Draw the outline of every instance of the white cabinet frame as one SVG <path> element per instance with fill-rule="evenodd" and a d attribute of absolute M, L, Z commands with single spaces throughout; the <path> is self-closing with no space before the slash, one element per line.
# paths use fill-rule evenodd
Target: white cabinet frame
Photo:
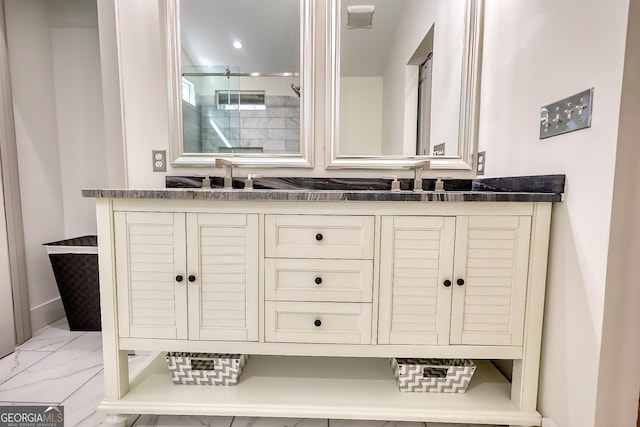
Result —
<path fill-rule="evenodd" d="M 109 414 L 107 423 L 123 427 L 123 414 L 138 413 L 323 418 L 502 424 L 517 426 L 541 426 L 541 416 L 536 410 L 539 364 L 551 212 L 551 203 L 447 202 L 419 203 L 385 202 L 224 202 L 189 200 L 155 200 L 97 199 L 97 209 L 105 382 L 105 399 L 99 408 Z M 412 216 L 438 217 L 515 216 L 531 218 L 531 229 L 528 246 L 526 299 L 522 345 L 442 345 L 436 344 L 412 345 L 382 344 L 373 340 L 371 344 L 266 343 L 264 336 L 264 257 L 265 216 L 293 214 L 373 216 L 375 237 L 372 241 L 374 269 L 372 306 L 372 339 L 383 320 L 378 321 L 378 308 L 385 292 L 378 293 L 378 284 L 383 273 L 379 267 L 386 245 L 380 238 L 383 217 Z M 260 326 L 257 342 L 152 338 L 128 338 L 121 329 L 118 307 L 117 244 L 114 213 L 132 211 L 189 214 L 204 213 L 255 215 L 257 219 L 258 287 L 258 319 Z M 161 353 L 152 359 L 134 379 L 128 379 L 127 350 L 218 352 L 253 354 L 244 374 L 252 381 L 241 382 L 230 394 L 221 394 L 220 388 L 197 389 L 172 385 Z M 440 396 L 431 394 L 411 397 L 412 404 L 401 396 L 385 367 L 387 357 L 400 355 L 407 357 L 468 357 L 478 360 L 477 384 L 463 396 Z M 491 364 L 481 359 L 513 359 L 513 377 L 511 383 L 506 382 Z M 286 368 L 298 373 L 301 382 L 284 374 Z M 345 375 L 327 377 L 326 372 L 337 369 Z M 263 376 L 263 372 L 282 373 L 282 378 L 272 374 Z M 282 392 L 264 392 L 282 387 Z"/>

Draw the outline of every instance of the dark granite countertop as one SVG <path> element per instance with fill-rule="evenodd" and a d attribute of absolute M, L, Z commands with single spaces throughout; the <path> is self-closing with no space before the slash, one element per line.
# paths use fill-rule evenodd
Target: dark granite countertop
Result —
<path fill-rule="evenodd" d="M 425 191 L 421 192 L 405 191 L 395 192 L 379 190 L 370 191 L 366 190 L 274 190 L 256 189 L 252 190 L 234 189 L 217 189 L 167 189 L 153 190 L 86 189 L 81 191 L 84 197 L 107 198 L 163 199 L 235 201 L 257 200 L 262 201 L 356 201 L 451 202 L 480 202 L 484 201 L 501 202 L 556 202 L 561 200 L 561 195 L 550 193 L 468 191 L 447 191 L 443 192 Z"/>
<path fill-rule="evenodd" d="M 565 175 L 545 175 L 537 176 L 480 179 L 468 180 L 457 179 L 445 181 L 445 191 L 437 192 L 433 190 L 435 180 L 424 179 L 422 192 L 414 192 L 410 190 L 413 181 L 409 179 L 400 179 L 402 191 L 390 192 L 390 180 L 353 178 L 263 178 L 254 180 L 254 189 L 244 190 L 242 180 L 235 180 L 233 189 L 220 189 L 222 178 L 211 178 L 212 188 L 201 188 L 203 178 L 181 177 L 167 177 L 167 186 L 179 188 L 126 190 L 112 189 L 89 189 L 81 191 L 84 197 L 108 198 L 208 200 L 229 201 L 255 200 L 266 201 L 350 201 L 457 202 L 557 202 L 562 200 Z"/>

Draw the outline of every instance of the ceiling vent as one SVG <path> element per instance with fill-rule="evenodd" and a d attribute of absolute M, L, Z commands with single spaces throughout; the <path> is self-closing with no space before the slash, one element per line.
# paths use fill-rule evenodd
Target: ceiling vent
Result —
<path fill-rule="evenodd" d="M 364 29 L 368 29 L 372 28 L 372 22 L 375 5 L 353 5 L 347 7 L 347 29 L 356 29 L 360 28 Z"/>

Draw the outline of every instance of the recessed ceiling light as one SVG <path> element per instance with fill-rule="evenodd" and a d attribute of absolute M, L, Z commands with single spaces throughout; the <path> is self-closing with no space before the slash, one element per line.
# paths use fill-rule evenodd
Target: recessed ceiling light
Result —
<path fill-rule="evenodd" d="M 233 47 L 236 49 L 242 49 L 243 45 L 240 41 L 236 41 L 234 42 L 233 43 Z"/>

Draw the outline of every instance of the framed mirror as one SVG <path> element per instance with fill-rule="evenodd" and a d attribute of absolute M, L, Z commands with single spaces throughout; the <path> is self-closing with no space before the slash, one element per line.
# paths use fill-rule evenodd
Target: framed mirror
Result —
<path fill-rule="evenodd" d="M 472 170 L 471 157 L 476 141 L 479 78 L 482 0 L 328 0 L 327 7 L 328 20 L 331 24 L 327 74 L 331 77 L 326 96 L 330 100 L 327 115 L 329 119 L 329 143 L 325 146 L 327 168 L 389 168 L 409 167 L 419 160 L 431 160 L 431 169 L 449 169 Z"/>
<path fill-rule="evenodd" d="M 283 166 L 312 167 L 313 106 L 312 102 L 313 74 L 312 61 L 314 0 L 164 0 L 167 38 L 167 56 L 169 69 L 171 146 L 173 166 L 213 166 L 217 157 L 233 158 L 234 163 L 255 166 Z"/>

